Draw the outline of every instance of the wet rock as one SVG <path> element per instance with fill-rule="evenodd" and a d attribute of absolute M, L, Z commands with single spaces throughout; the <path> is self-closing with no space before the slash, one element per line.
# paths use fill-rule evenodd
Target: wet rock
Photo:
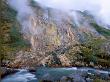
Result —
<path fill-rule="evenodd" d="M 94 68 L 98 69 L 99 67 L 98 66 L 94 66 Z"/>
<path fill-rule="evenodd" d="M 36 72 L 36 69 L 34 68 L 29 68 L 29 70 L 28 68 L 29 72 Z"/>
<path fill-rule="evenodd" d="M 18 72 L 18 71 L 19 70 L 10 68 L 2 67 L 1 68 L 1 73 L 0 71 L 1 78 L 2 78 L 10 74 L 12 74 Z"/>
<path fill-rule="evenodd" d="M 94 67 L 94 63 L 92 62 L 91 61 L 89 65 L 92 67 Z"/>
<path fill-rule="evenodd" d="M 40 82 L 52 82 L 54 81 L 44 80 L 42 81 Z"/>
<path fill-rule="evenodd" d="M 41 78 L 41 82 L 53 82 L 54 78 L 48 73 L 47 73 Z"/>
<path fill-rule="evenodd" d="M 73 79 L 73 82 L 86 82 L 82 76 L 78 74 L 72 74 L 68 76 Z"/>
<path fill-rule="evenodd" d="M 95 70 L 88 70 L 88 72 L 87 70 L 88 74 L 94 74 L 95 76 L 96 72 Z"/>
<path fill-rule="evenodd" d="M 100 78 L 105 79 L 103 80 L 107 80 L 110 79 L 110 78 L 109 74 L 103 73 L 101 73 L 100 76 Z"/>
<path fill-rule="evenodd" d="M 81 66 L 81 63 L 79 62 L 75 62 L 76 67 L 77 66 Z"/>
<path fill-rule="evenodd" d="M 88 75 L 89 74 L 85 71 L 79 71 L 76 73 L 83 77 L 87 77 Z"/>
<path fill-rule="evenodd" d="M 64 76 L 59 80 L 64 81 L 68 78 L 65 76 Z"/>
<path fill-rule="evenodd" d="M 93 82 L 93 79 L 87 78 L 86 77 L 86 82 Z"/>
<path fill-rule="evenodd" d="M 37 82 L 36 78 L 35 80 L 27 81 L 30 82 Z"/>
<path fill-rule="evenodd" d="M 64 76 L 63 76 L 60 81 L 63 82 L 67 82 L 71 80 L 72 81 L 73 81 L 72 78 L 71 78 Z"/>

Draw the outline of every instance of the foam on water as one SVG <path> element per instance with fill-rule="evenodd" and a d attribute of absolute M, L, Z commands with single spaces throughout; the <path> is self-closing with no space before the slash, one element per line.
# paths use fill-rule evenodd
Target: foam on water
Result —
<path fill-rule="evenodd" d="M 23 69 L 24 70 L 20 70 L 20 72 L 18 72 L 12 75 L 10 75 L 6 77 L 2 80 L 0 81 L 3 82 L 31 82 L 36 81 L 37 82 L 37 79 L 34 74 L 29 73 L 28 71 Z"/>

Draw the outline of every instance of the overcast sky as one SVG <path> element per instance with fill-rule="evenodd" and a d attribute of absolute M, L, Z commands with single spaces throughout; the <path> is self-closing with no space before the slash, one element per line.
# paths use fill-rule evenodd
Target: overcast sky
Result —
<path fill-rule="evenodd" d="M 87 10 L 92 11 L 90 12 L 94 14 L 103 20 L 103 22 L 104 22 L 110 25 L 110 0 L 34 0 L 37 1 L 43 5 L 54 8 L 60 9 L 65 11 L 74 10 L 81 10 L 82 11 Z"/>

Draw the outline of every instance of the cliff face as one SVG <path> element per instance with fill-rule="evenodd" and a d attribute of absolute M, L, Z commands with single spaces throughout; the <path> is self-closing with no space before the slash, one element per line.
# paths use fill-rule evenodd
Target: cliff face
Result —
<path fill-rule="evenodd" d="M 110 64 L 108 63 L 110 60 L 110 49 L 108 49 L 110 46 L 106 44 L 110 44 L 109 38 L 110 36 L 110 30 L 102 27 L 99 25 L 97 23 L 92 15 L 88 12 L 72 11 L 68 13 L 69 12 L 64 12 L 56 9 L 48 8 L 44 7 L 39 4 L 34 2 L 30 2 L 29 4 L 29 8 L 30 8 L 32 12 L 25 11 L 25 9 L 22 13 L 18 11 L 18 15 L 16 21 L 18 21 L 20 24 L 19 28 L 21 28 L 20 31 L 22 36 L 23 36 L 22 40 L 24 40 L 30 44 L 30 47 L 26 48 L 26 50 L 21 49 L 16 54 L 13 62 L 10 63 L 10 65 L 17 67 L 17 66 L 24 67 L 32 67 L 43 64 L 43 65 L 54 66 L 71 66 L 71 65 L 75 66 L 79 65 L 80 66 L 86 66 L 86 64 L 91 65 L 91 62 L 96 64 L 96 65 L 100 64 L 104 66 L 109 66 Z M 105 51 L 102 51 L 105 46 Z M 99 59 L 98 60 L 98 61 L 95 60 Z"/>
<path fill-rule="evenodd" d="M 69 45 L 72 43 L 72 44 L 76 44 L 77 42 L 77 38 L 75 38 L 75 33 L 73 29 L 72 28 L 72 21 L 71 17 L 68 16 L 67 13 L 61 12 L 62 11 L 46 8 L 46 9 L 41 7 L 40 5 L 39 7 L 37 3 L 36 5 L 33 6 L 35 7 L 32 7 L 30 6 L 33 11 L 33 13 L 24 13 L 24 16 L 20 16 L 20 21 L 22 25 L 22 31 L 24 35 L 25 38 L 29 40 L 32 46 L 32 49 L 36 51 L 37 50 L 45 51 L 47 50 L 51 50 L 51 51 L 55 49 L 56 48 L 58 48 L 58 46 L 62 46 Z"/>
<path fill-rule="evenodd" d="M 22 26 L 22 32 L 24 35 L 25 39 L 26 39 L 30 42 L 33 49 L 34 51 L 39 50 L 43 51 L 44 48 L 44 51 L 49 50 L 54 50 L 54 49 L 59 47 L 60 46 L 68 46 L 72 44 L 78 44 L 80 40 L 84 40 L 87 39 L 83 37 L 86 36 L 83 34 L 90 34 L 95 37 L 95 36 L 98 37 L 102 38 L 102 36 L 89 24 L 93 22 L 93 21 L 97 22 L 91 17 L 90 19 L 90 16 L 85 16 L 87 15 L 83 12 L 77 11 L 68 12 L 70 13 L 66 12 L 65 12 L 55 9 L 42 7 L 40 4 L 36 3 L 31 3 L 29 7 L 31 11 L 31 12 L 26 11 L 22 12 L 22 13 L 18 11 L 18 20 Z M 74 16 L 75 13 L 78 16 Z M 78 24 L 76 23 L 77 21 L 78 23 Z M 79 20 L 76 20 L 77 19 Z"/>

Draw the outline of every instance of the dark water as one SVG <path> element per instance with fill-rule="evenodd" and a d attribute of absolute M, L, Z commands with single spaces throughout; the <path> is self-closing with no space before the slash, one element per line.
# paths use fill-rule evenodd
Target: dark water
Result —
<path fill-rule="evenodd" d="M 39 68 L 36 73 L 37 78 L 39 79 L 46 78 L 44 77 L 49 78 L 52 80 L 52 79 L 57 80 L 61 78 L 63 76 L 67 76 L 71 74 L 76 72 L 77 70 L 77 68 L 75 67 L 71 67 L 73 68 Z M 50 77 L 46 77 L 46 76 L 48 76 Z"/>
<path fill-rule="evenodd" d="M 28 71 L 24 69 L 22 69 L 18 72 L 12 75 L 9 75 L 1 80 L 1 82 L 38 82 L 37 78 L 38 79 L 44 77 L 49 74 L 51 75 L 49 76 L 52 76 L 47 78 L 52 79 L 54 76 L 54 79 L 59 79 L 63 76 L 67 76 L 73 73 L 77 73 L 78 71 L 82 72 L 86 71 L 87 73 L 88 70 L 92 70 L 92 72 L 97 72 L 105 74 L 110 73 L 110 71 L 106 71 L 100 70 L 89 68 L 81 68 L 74 67 L 70 68 L 38 68 L 36 74 L 33 74 Z"/>
<path fill-rule="evenodd" d="M 105 70 L 100 70 L 91 68 L 83 67 L 81 68 L 74 67 L 70 68 L 39 68 L 36 73 L 37 78 L 40 79 L 44 79 L 57 80 L 61 79 L 63 76 L 76 75 L 78 75 L 79 73 L 79 75 L 87 73 L 92 74 L 101 74 L 99 75 L 103 74 L 106 75 L 110 74 L 110 71 L 109 70 L 103 71 Z"/>

